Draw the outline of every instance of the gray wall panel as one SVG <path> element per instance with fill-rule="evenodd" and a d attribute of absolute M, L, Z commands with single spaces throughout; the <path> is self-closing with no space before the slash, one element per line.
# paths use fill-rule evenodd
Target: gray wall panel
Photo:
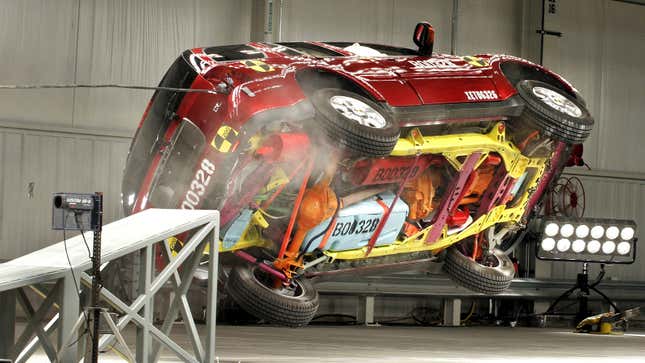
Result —
<path fill-rule="evenodd" d="M 78 11 L 77 6 L 78 0 L 3 0 L 0 6 L 0 70 L 0 83 L 5 84 L 67 83 L 74 81 L 74 66 Z M 69 90 L 3 90 L 0 98 L 1 120 L 47 122 L 53 124 L 71 125 L 73 92 Z"/>
<path fill-rule="evenodd" d="M 645 172 L 645 164 L 639 161 L 645 153 L 645 146 L 640 140 L 645 133 L 645 125 L 642 121 L 642 116 L 645 112 L 645 91 L 642 85 L 645 80 L 640 59 L 645 56 L 645 6 L 606 0 L 560 0 L 555 14 L 547 14 L 545 24 L 546 29 L 564 33 L 562 38 L 545 36 L 544 65 L 561 74 L 575 85 L 588 102 L 590 110 L 597 122 L 592 135 L 585 145 L 586 149 L 585 155 L 589 163 L 596 169 Z"/>
<path fill-rule="evenodd" d="M 60 133 L 18 130 L 12 129 L 0 129 L 0 150 L 3 163 L 1 168 L 2 182 L 0 225 L 0 244 L 3 248 L 0 259 L 13 258 L 62 240 L 62 233 L 51 231 L 51 203 L 52 193 L 61 191 L 76 192 L 86 192 L 103 191 L 105 197 L 104 216 L 106 224 L 122 216 L 120 201 L 120 183 L 124 161 L 130 141 L 128 138 L 115 138 L 96 136 L 72 136 Z M 29 196 L 28 191 L 29 183 L 34 183 L 33 196 Z"/>
<path fill-rule="evenodd" d="M 642 59 L 645 58 L 645 6 L 609 1 L 605 25 L 605 47 L 603 61 L 602 107 L 598 158 L 598 168 L 638 172 L 645 172 L 645 164 L 643 160 L 645 153 L 645 144 L 642 139 L 645 134 L 645 124 L 643 115 L 645 115 L 645 78 Z"/>
<path fill-rule="evenodd" d="M 457 36 L 457 54 L 473 54 L 484 53 L 520 55 L 522 48 L 522 24 L 523 6 L 521 1 L 513 0 L 489 0 L 485 1 L 475 0 L 460 0 L 459 4 Z"/>
<path fill-rule="evenodd" d="M 436 50 L 445 52 L 450 50 L 450 19 L 452 11 L 452 0 L 330 0 L 326 1 L 306 0 L 283 0 L 283 15 L 281 27 L 282 40 L 286 41 L 309 40 L 327 40 L 373 42 L 410 47 L 414 47 L 411 40 L 413 26 L 419 21 L 427 20 L 431 22 L 436 30 Z"/>
<path fill-rule="evenodd" d="M 186 1 L 164 0 L 56 0 L 4 0 L 0 6 L 0 84 L 89 83 L 115 83 L 154 86 L 158 83 L 169 65 L 183 50 L 194 47 L 248 41 L 250 34 L 250 14 L 251 0 L 194 0 Z M 113 130 L 133 132 L 152 93 L 148 91 L 136 91 L 120 89 L 72 90 L 57 89 L 53 90 L 3 90 L 0 99 L 1 121 L 63 126 L 99 130 Z"/>

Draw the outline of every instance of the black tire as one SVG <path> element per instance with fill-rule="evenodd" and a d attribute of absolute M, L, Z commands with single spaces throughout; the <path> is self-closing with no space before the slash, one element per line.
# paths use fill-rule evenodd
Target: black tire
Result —
<path fill-rule="evenodd" d="M 389 156 L 399 138 L 399 127 L 392 119 L 391 115 L 380 105 L 367 98 L 353 92 L 334 88 L 326 88 L 315 91 L 311 97 L 312 104 L 316 110 L 317 115 L 316 119 L 320 124 L 326 135 L 331 143 L 359 156 L 374 157 Z M 384 124 L 371 127 L 360 123 L 343 115 L 333 107 L 330 101 L 335 96 L 343 96 L 355 99 L 369 106 L 383 117 Z"/>
<path fill-rule="evenodd" d="M 231 271 L 227 284 L 227 289 L 230 295 L 244 310 L 258 318 L 273 323 L 291 327 L 298 327 L 306 325 L 314 318 L 319 306 L 319 295 L 308 280 L 296 278 L 293 282 L 294 286 L 292 296 L 283 293 L 279 290 L 265 286 L 271 283 L 270 278 L 265 281 L 263 271 L 256 266 L 245 264 L 234 267 Z"/>
<path fill-rule="evenodd" d="M 543 135 L 571 144 L 580 144 L 588 137 L 592 130 L 594 121 L 584 104 L 566 93 L 562 90 L 544 82 L 533 80 L 522 80 L 516 85 L 517 91 L 526 104 L 525 110 L 520 118 L 535 128 L 542 131 Z M 564 97 L 579 109 L 581 115 L 575 116 L 562 112 L 544 102 L 533 92 L 536 87 L 544 88 L 552 91 Z"/>
<path fill-rule="evenodd" d="M 509 257 L 499 250 L 495 250 L 492 256 L 489 257 L 497 260 L 497 266 L 485 266 L 463 255 L 457 248 L 453 246 L 447 249 L 443 268 L 452 280 L 458 284 L 471 290 L 489 295 L 493 295 L 501 293 L 509 287 L 514 276 L 514 267 Z"/>

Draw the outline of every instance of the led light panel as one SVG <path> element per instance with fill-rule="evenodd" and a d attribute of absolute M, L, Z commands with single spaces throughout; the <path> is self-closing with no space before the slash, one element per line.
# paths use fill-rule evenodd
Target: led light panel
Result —
<path fill-rule="evenodd" d="M 537 258 L 544 260 L 557 260 L 583 262 L 589 262 L 625 264 L 634 262 L 636 249 L 636 225 L 634 221 L 628 220 L 556 217 L 543 220 L 540 224 L 540 235 L 537 245 Z"/>

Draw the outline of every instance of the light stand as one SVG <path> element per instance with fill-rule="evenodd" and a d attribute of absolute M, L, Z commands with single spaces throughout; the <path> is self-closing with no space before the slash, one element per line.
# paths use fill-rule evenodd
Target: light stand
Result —
<path fill-rule="evenodd" d="M 591 314 L 588 308 L 588 299 L 591 290 L 603 298 L 603 300 L 613 307 L 616 313 L 621 313 L 617 306 L 613 303 L 609 297 L 595 287 L 602 281 L 605 274 L 604 264 L 601 264 L 601 271 L 599 274 L 597 279 L 591 284 L 589 284 L 588 275 L 588 263 L 584 261 L 582 273 L 578 273 L 576 283 L 573 287 L 567 290 L 558 297 L 549 307 L 544 314 L 545 315 L 553 314 L 553 311 L 556 305 L 561 301 L 568 298 L 575 290 L 580 290 L 580 293 L 577 298 L 578 302 L 578 310 L 575 317 L 575 323 L 576 325 Z"/>
<path fill-rule="evenodd" d="M 98 358 L 99 328 L 101 312 L 99 305 L 99 296 L 102 282 L 101 281 L 101 273 L 100 269 L 101 265 L 101 238 L 102 226 L 103 204 L 103 193 L 95 193 L 95 202 L 94 213 L 96 213 L 97 221 L 93 229 L 94 234 L 93 243 L 92 266 L 92 279 L 91 300 L 91 304 L 90 308 L 92 313 L 92 332 L 91 336 L 92 346 L 91 363 L 98 363 Z"/>
<path fill-rule="evenodd" d="M 103 206 L 103 194 L 98 192 L 91 194 L 65 193 L 54 193 L 52 216 L 52 229 L 57 230 L 68 230 L 93 231 L 92 265 L 91 270 L 92 280 L 90 305 L 85 309 L 73 326 L 72 331 L 77 331 L 87 319 L 91 321 L 90 338 L 91 354 L 85 354 L 85 362 L 98 363 L 100 324 L 101 316 L 107 324 L 117 340 L 122 346 L 125 354 L 130 361 L 135 361 L 119 330 L 107 311 L 99 306 L 100 292 L 102 288 L 101 271 L 101 241 Z M 71 342 L 73 333 L 63 345 L 57 356 L 57 362 Z"/>

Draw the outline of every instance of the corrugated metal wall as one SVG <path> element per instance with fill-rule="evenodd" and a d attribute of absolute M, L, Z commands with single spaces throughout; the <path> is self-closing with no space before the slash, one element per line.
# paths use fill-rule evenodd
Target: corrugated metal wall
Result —
<path fill-rule="evenodd" d="M 645 226 L 645 214 L 641 208 L 645 203 L 645 145 L 642 140 L 645 135 L 645 91 L 641 60 L 645 55 L 645 6 L 609 0 L 558 0 L 554 14 L 546 12 L 545 29 L 563 32 L 563 37 L 545 37 L 544 64 L 562 75 L 574 84 L 585 98 L 596 121 L 594 131 L 585 144 L 585 159 L 595 171 L 588 172 L 572 169 L 570 173 L 579 174 L 586 191 L 587 210 L 584 215 L 589 217 L 634 219 L 642 230 Z M 608 274 L 612 279 L 645 281 L 645 252 L 640 249 L 636 263 L 628 266 L 619 265 L 608 267 Z M 536 273 L 539 277 L 574 278 L 582 267 L 576 263 L 557 263 L 537 262 Z M 592 274 L 598 269 L 598 265 L 591 265 Z"/>
<path fill-rule="evenodd" d="M 645 55 L 645 6 L 608 0 L 558 0 L 555 14 L 546 14 L 545 29 L 563 32 L 563 37 L 545 36 L 544 65 L 561 74 L 575 85 L 586 99 L 592 114 L 597 122 L 591 137 L 585 144 L 587 160 L 594 169 L 639 172 L 645 172 L 645 163 L 641 162 L 645 152 L 645 144 L 641 141 L 645 133 L 645 92 L 642 60 Z"/>
<path fill-rule="evenodd" d="M 51 230 L 52 193 L 62 191 L 85 192 L 103 191 L 105 200 L 104 211 L 105 222 L 108 223 L 123 216 L 119 201 L 121 176 L 130 140 L 129 138 L 84 135 L 80 134 L 0 128 L 0 244 L 1 248 L 0 259 L 7 259 L 16 257 L 62 240 L 62 232 Z"/>
<path fill-rule="evenodd" d="M 0 84 L 84 83 L 88 84 L 111 83 L 154 86 L 158 84 L 166 69 L 183 50 L 195 47 L 248 41 L 250 34 L 251 0 L 109 0 L 2 0 L 0 7 Z M 43 124 L 97 130 L 122 130 L 130 132 L 134 130 L 152 92 L 117 89 L 42 90 L 3 90 L 0 94 L 0 121 Z"/>
<path fill-rule="evenodd" d="M 250 37 L 251 0 L 55 0 L 3 0 L 0 5 L 0 84 L 87 83 L 116 83 L 154 86 L 159 82 L 169 64 L 185 49 L 200 46 L 246 42 Z M 0 259 L 12 258 L 61 240 L 63 234 L 51 231 L 51 193 L 58 191 L 90 192 L 101 191 L 105 193 L 105 221 L 109 222 L 121 216 L 119 197 L 122 171 L 129 143 L 152 92 L 108 89 L 49 90 L 0 90 L 0 152 L 2 163 L 0 169 Z M 33 183 L 33 197 L 28 196 L 29 183 Z"/>
<path fill-rule="evenodd" d="M 449 53 L 451 48 L 453 0 L 283 0 L 282 5 L 282 22 L 279 31 L 281 40 L 287 41 L 304 40 L 326 40 L 374 42 L 415 48 L 411 39 L 413 26 L 420 21 L 430 21 L 435 29 L 435 51 Z M 491 53 L 521 54 L 522 1 L 512 0 L 460 0 L 457 11 L 458 19 L 456 34 L 456 49 L 457 53 L 472 54 L 480 52 Z"/>

